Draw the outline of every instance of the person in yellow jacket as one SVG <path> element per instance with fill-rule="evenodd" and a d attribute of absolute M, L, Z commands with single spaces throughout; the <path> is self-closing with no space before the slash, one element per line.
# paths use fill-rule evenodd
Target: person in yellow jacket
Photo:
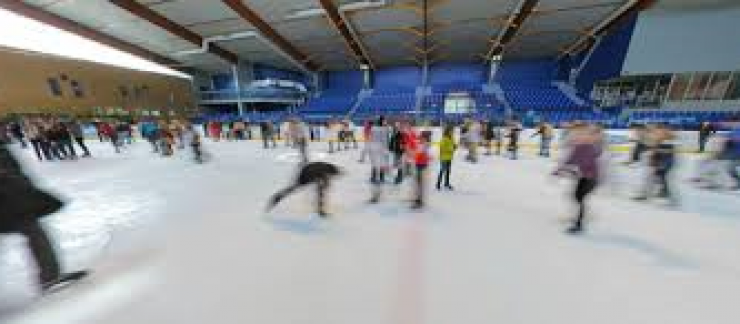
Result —
<path fill-rule="evenodd" d="M 445 188 L 449 190 L 454 190 L 450 183 L 451 166 L 453 158 L 457 145 L 454 141 L 453 136 L 453 132 L 454 130 L 452 126 L 447 126 L 444 131 L 442 138 L 439 144 L 439 152 L 440 168 L 436 186 L 437 190 L 441 190 L 441 184 L 444 177 Z"/>

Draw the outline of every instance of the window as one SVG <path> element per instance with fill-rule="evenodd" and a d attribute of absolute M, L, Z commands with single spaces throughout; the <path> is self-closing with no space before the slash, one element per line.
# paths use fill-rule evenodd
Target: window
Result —
<path fill-rule="evenodd" d="M 84 98 L 84 91 L 82 86 L 78 81 L 74 80 L 73 79 L 70 83 L 72 88 L 73 93 L 76 98 Z"/>
<path fill-rule="evenodd" d="M 715 72 L 707 88 L 704 99 L 707 100 L 719 100 L 723 98 L 725 93 L 728 88 L 730 84 L 731 76 L 731 72 Z"/>
<path fill-rule="evenodd" d="M 696 73 L 692 79 L 687 91 L 686 98 L 688 100 L 699 100 L 703 98 L 704 92 L 706 88 L 710 81 L 711 73 Z"/>
<path fill-rule="evenodd" d="M 119 92 L 122 98 L 128 98 L 129 92 L 128 88 L 124 86 L 119 86 Z"/>
<path fill-rule="evenodd" d="M 732 78 L 732 82 L 729 89 L 728 90 L 725 97 L 726 100 L 739 100 L 740 98 L 740 72 L 735 72 Z"/>
<path fill-rule="evenodd" d="M 475 101 L 467 94 L 458 94 L 452 93 L 445 99 L 444 104 L 444 113 L 469 113 L 475 111 Z"/>
<path fill-rule="evenodd" d="M 63 96 L 63 94 L 61 86 L 58 79 L 54 78 L 48 78 L 47 81 L 48 86 L 50 91 L 52 95 L 59 97 Z"/>
<path fill-rule="evenodd" d="M 669 99 L 671 101 L 682 101 L 686 92 L 691 76 L 690 74 L 675 74 L 670 88 Z"/>

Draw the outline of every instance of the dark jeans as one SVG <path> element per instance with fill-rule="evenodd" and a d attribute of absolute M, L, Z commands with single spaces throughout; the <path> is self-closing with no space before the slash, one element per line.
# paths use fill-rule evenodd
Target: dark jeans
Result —
<path fill-rule="evenodd" d="M 52 152 L 52 144 L 49 140 L 41 139 L 40 142 L 41 149 L 43 153 L 46 160 L 53 160 L 54 158 Z"/>
<path fill-rule="evenodd" d="M 38 274 L 40 283 L 48 283 L 58 279 L 61 275 L 60 265 L 53 246 L 47 234 L 38 221 L 31 221 L 20 226 L 17 230 L 18 233 L 26 237 L 32 256 L 38 267 Z"/>
<path fill-rule="evenodd" d="M 735 181 L 736 182 L 735 187 L 740 187 L 740 173 L 737 168 L 740 168 L 740 159 L 734 159 L 729 161 L 729 170 L 728 170 L 730 175 Z"/>
<path fill-rule="evenodd" d="M 316 183 L 317 196 L 316 197 L 316 206 L 318 214 L 325 214 L 325 201 L 326 191 L 329 186 L 329 179 L 320 179 L 314 183 Z M 308 183 L 295 183 L 290 186 L 280 191 L 273 195 L 272 200 L 274 204 L 278 203 L 287 196 L 304 186 L 309 185 Z"/>
<path fill-rule="evenodd" d="M 39 160 L 39 161 L 43 161 L 44 157 L 46 154 L 43 149 L 42 146 L 42 141 L 39 139 L 31 139 L 31 143 L 36 154 Z"/>
<path fill-rule="evenodd" d="M 699 149 L 699 153 L 703 153 L 705 152 L 705 148 L 708 141 L 708 137 L 702 136 L 700 136 L 699 139 L 698 143 Z"/>
<path fill-rule="evenodd" d="M 580 178 L 577 183 L 574 194 L 574 198 L 578 206 L 578 210 L 577 215 L 574 221 L 574 227 L 581 228 L 586 212 L 586 206 L 585 201 L 588 195 L 596 188 L 597 182 L 595 179 L 585 178 Z"/>
<path fill-rule="evenodd" d="M 272 147 L 274 148 L 277 146 L 276 141 L 274 135 L 270 134 L 264 134 L 263 132 L 262 137 L 264 149 L 269 147 L 268 143 L 272 142 Z"/>
<path fill-rule="evenodd" d="M 638 142 L 635 146 L 632 152 L 631 162 L 638 162 L 640 159 L 642 154 L 646 151 L 647 147 L 645 144 Z"/>
<path fill-rule="evenodd" d="M 76 152 L 74 148 L 73 141 L 71 138 L 67 138 L 62 141 L 63 147 L 65 147 L 66 152 L 69 154 L 69 157 L 74 158 L 77 156 Z"/>
<path fill-rule="evenodd" d="M 68 156 L 66 150 L 65 152 L 64 144 L 60 141 L 52 141 L 50 144 L 51 155 L 55 158 L 62 160 L 66 158 Z"/>
<path fill-rule="evenodd" d="M 75 137 L 75 140 L 78 145 L 79 146 L 81 147 L 84 153 L 83 157 L 84 156 L 89 156 L 91 155 L 90 152 L 85 143 L 85 141 L 83 137 Z"/>
<path fill-rule="evenodd" d="M 539 155 L 545 157 L 549 157 L 550 155 L 551 139 L 549 138 L 543 138 L 540 143 L 540 150 Z"/>
<path fill-rule="evenodd" d="M 300 153 L 301 157 L 303 163 L 307 163 L 309 159 L 308 156 L 307 146 L 307 142 L 305 138 L 300 138 L 294 140 L 297 147 Z"/>
<path fill-rule="evenodd" d="M 420 207 L 424 205 L 424 196 L 425 192 L 424 187 L 424 179 L 425 171 L 427 167 L 426 165 L 416 165 L 416 184 L 415 197 L 414 202 L 417 207 Z"/>
<path fill-rule="evenodd" d="M 451 165 L 452 161 L 451 160 L 449 161 L 440 161 L 440 168 L 437 180 L 437 185 L 435 186 L 439 189 L 441 186 L 441 184 L 444 177 L 444 183 L 445 187 L 451 187 L 450 180 L 451 169 Z"/>

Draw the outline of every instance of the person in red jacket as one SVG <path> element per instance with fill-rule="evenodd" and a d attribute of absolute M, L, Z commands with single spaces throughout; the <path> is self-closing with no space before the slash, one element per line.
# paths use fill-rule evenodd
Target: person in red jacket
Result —
<path fill-rule="evenodd" d="M 428 138 L 421 136 L 419 140 L 418 144 L 415 150 L 411 151 L 412 153 L 414 165 L 416 166 L 416 187 L 415 194 L 416 196 L 413 202 L 412 209 L 421 209 L 424 205 L 424 196 L 425 192 L 424 188 L 425 184 L 424 179 L 426 171 L 431 159 L 430 150 L 430 142 Z"/>
<path fill-rule="evenodd" d="M 114 128 L 109 122 L 104 122 L 100 123 L 100 130 L 106 138 L 110 139 L 110 140 L 115 149 L 116 153 L 120 153 L 120 149 L 119 147 L 120 145 L 119 140 L 118 133 Z"/>

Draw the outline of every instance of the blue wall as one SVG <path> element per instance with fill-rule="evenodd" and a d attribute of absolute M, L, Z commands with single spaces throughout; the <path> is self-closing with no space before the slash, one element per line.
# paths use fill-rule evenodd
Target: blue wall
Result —
<path fill-rule="evenodd" d="M 326 94 L 351 93 L 357 93 L 362 89 L 363 83 L 363 72 L 358 70 L 350 71 L 328 72 L 324 74 L 324 87 L 323 92 Z"/>
<path fill-rule="evenodd" d="M 376 92 L 385 93 L 398 93 L 402 92 L 407 93 L 411 93 L 415 92 L 416 87 L 420 86 L 422 81 L 422 73 L 420 68 L 415 66 L 410 66 L 408 67 L 397 67 L 378 70 L 374 72 L 374 78 L 373 87 Z"/>
<path fill-rule="evenodd" d="M 471 86 L 479 88 L 485 82 L 486 74 L 486 66 L 483 64 L 438 64 L 431 67 L 429 73 L 429 85 L 434 88 L 438 87 L 444 89 L 467 86 Z"/>
<path fill-rule="evenodd" d="M 548 83 L 555 79 L 557 75 L 558 64 L 552 60 L 530 60 L 526 61 L 505 61 L 501 63 L 496 75 L 496 81 L 504 84 L 511 83 Z"/>
<path fill-rule="evenodd" d="M 576 87 L 582 93 L 587 94 L 591 92 L 595 82 L 609 79 L 617 77 L 621 75 L 622 68 L 631 40 L 637 17 L 637 13 L 632 14 L 606 34 L 597 47 L 593 49 L 591 56 L 579 75 Z"/>

